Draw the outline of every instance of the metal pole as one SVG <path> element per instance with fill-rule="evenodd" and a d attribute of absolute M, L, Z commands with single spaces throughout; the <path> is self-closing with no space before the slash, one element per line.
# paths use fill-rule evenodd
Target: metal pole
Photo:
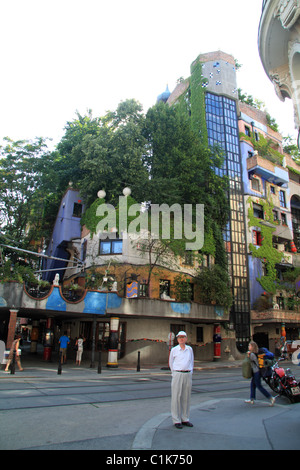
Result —
<path fill-rule="evenodd" d="M 102 371 L 101 366 L 101 350 L 99 350 L 99 354 L 98 367 L 98 373 L 99 375 Z"/>
<path fill-rule="evenodd" d="M 15 362 L 16 354 L 15 347 L 13 351 L 13 356 L 12 361 L 10 367 L 11 374 L 15 374 Z"/>
<path fill-rule="evenodd" d="M 140 370 L 140 351 L 138 351 L 138 355 L 137 368 L 137 372 L 141 371 Z"/>
<path fill-rule="evenodd" d="M 62 371 L 62 365 L 61 361 L 62 357 L 62 353 L 60 350 L 59 355 L 58 369 L 57 374 L 60 375 L 61 375 Z"/>
<path fill-rule="evenodd" d="M 91 361 L 90 368 L 94 368 L 95 364 L 94 365 L 95 357 L 95 346 L 96 328 L 96 318 L 94 315 L 93 324 L 93 328 L 92 345 L 92 350 Z"/>

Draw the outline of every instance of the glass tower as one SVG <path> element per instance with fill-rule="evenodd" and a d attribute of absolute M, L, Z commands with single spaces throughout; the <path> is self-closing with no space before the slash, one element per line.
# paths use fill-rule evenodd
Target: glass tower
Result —
<path fill-rule="evenodd" d="M 222 95 L 218 95 L 207 91 L 205 95 L 206 119 L 209 145 L 219 144 L 224 149 L 225 155 L 224 161 L 222 169 L 216 169 L 221 176 L 226 175 L 229 180 L 229 188 L 228 195 L 230 206 L 230 219 L 224 232 L 224 240 L 227 254 L 229 274 L 232 282 L 233 304 L 231 312 L 231 321 L 234 325 L 236 335 L 237 347 L 242 353 L 246 350 L 250 337 L 250 301 L 248 279 L 248 268 L 245 233 L 246 234 L 243 193 L 241 159 L 239 141 L 236 100 Z"/>

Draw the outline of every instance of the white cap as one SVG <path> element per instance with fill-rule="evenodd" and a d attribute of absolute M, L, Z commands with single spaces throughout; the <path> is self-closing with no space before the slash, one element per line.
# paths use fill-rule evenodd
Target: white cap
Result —
<path fill-rule="evenodd" d="M 187 334 L 183 331 L 179 331 L 177 335 L 176 336 L 176 337 L 181 336 L 187 336 Z"/>

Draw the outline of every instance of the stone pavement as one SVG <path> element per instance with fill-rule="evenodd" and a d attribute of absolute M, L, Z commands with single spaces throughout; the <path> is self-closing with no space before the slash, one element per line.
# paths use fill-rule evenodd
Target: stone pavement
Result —
<path fill-rule="evenodd" d="M 190 428 L 176 429 L 172 424 L 169 408 L 169 399 L 166 399 L 166 412 L 155 414 L 149 419 L 144 419 L 139 415 L 139 428 L 132 426 L 127 428 L 127 433 L 118 432 L 115 436 L 91 438 L 79 441 L 74 434 L 74 442 L 61 442 L 61 444 L 47 444 L 31 448 L 49 450 L 56 449 L 73 450 L 77 449 L 130 450 L 135 451 L 137 456 L 140 451 L 153 452 L 157 450 L 170 450 L 185 454 L 194 450 L 300 450 L 300 403 L 290 404 L 286 399 L 280 398 L 274 407 L 270 407 L 265 398 L 258 393 L 258 399 L 255 405 L 244 404 L 244 398 L 220 398 L 202 397 L 200 401 L 196 396 L 192 402 L 190 418 L 194 426 Z M 20 380 L 28 378 L 41 378 L 81 380 L 96 375 L 97 363 L 94 369 L 89 368 L 89 363 L 84 363 L 79 370 L 74 364 L 63 366 L 62 375 L 57 376 L 57 363 L 48 363 L 23 357 L 24 372 L 20 372 L 16 368 L 16 373 L 12 375 L 0 370 L 0 385 L 5 382 L 5 377 Z M 196 362 L 195 370 L 203 370 L 225 368 L 236 368 L 241 366 L 241 361 L 222 361 L 218 362 Z M 101 378 L 116 376 L 126 376 L 136 371 L 136 366 L 121 366 L 117 369 L 102 368 Z M 142 377 L 162 371 L 163 366 L 142 366 L 140 373 Z M 285 368 L 290 366 L 299 379 L 298 367 L 287 362 L 283 364 Z M 134 421 L 134 402 L 128 405 L 128 414 Z M 151 406 L 155 408 L 150 402 L 142 405 L 150 408 L 145 411 L 145 416 L 151 416 Z M 55 422 L 55 413 L 59 416 L 60 410 L 50 409 Z M 30 412 L 26 416 L 30 427 Z"/>

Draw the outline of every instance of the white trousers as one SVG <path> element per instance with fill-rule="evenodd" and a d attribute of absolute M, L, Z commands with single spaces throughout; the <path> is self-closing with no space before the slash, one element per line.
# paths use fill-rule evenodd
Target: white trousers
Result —
<path fill-rule="evenodd" d="M 172 375 L 171 392 L 171 411 L 173 424 L 178 423 L 189 421 L 190 405 L 190 400 L 192 384 L 192 373 L 189 372 L 187 373 L 173 371 Z"/>

